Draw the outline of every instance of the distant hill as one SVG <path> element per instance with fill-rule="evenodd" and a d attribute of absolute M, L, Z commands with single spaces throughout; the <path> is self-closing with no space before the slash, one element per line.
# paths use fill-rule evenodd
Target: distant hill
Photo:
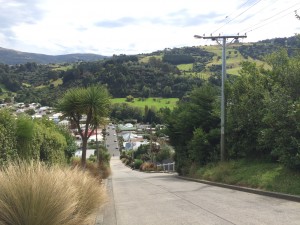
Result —
<path fill-rule="evenodd" d="M 101 59 L 106 58 L 106 56 L 94 54 L 76 54 L 56 55 L 52 55 L 40 54 L 23 52 L 9 49 L 3 48 L 0 47 L 0 63 L 12 65 L 19 64 L 24 64 L 28 62 L 35 62 L 39 64 L 60 63 L 71 63 L 81 61 L 96 61 Z"/>

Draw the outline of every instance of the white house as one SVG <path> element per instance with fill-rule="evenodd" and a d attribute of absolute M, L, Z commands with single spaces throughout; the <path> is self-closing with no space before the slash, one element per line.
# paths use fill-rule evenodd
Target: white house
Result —
<path fill-rule="evenodd" d="M 88 159 L 91 155 L 95 155 L 95 149 L 87 149 L 86 152 L 86 158 Z M 81 158 L 82 154 L 82 150 L 77 150 L 75 153 L 75 157 L 77 157 Z"/>

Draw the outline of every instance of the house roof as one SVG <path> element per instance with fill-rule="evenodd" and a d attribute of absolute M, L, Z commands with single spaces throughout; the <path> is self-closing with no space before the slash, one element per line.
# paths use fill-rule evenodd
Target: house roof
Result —
<path fill-rule="evenodd" d="M 127 133 L 123 135 L 122 136 L 124 141 L 126 142 L 131 140 L 135 138 L 138 138 L 139 136 L 131 132 L 130 132 L 128 133 Z"/>
<path fill-rule="evenodd" d="M 137 127 L 137 126 L 130 123 L 125 123 L 127 124 L 118 124 L 117 126 L 120 131 L 135 131 Z"/>

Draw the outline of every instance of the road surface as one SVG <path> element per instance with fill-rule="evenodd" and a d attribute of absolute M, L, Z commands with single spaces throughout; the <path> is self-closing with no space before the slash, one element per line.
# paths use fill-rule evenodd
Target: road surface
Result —
<path fill-rule="evenodd" d="M 110 197 L 110 201 L 103 207 L 100 213 L 96 224 L 107 225 L 155 225 L 159 224 L 166 225 L 238 225 L 300 225 L 300 203 L 253 194 L 179 179 L 174 174 L 158 173 L 145 173 L 131 170 L 123 165 L 120 161 L 118 157 L 112 157 L 111 161 L 112 175 L 107 181 L 107 186 Z"/>
<path fill-rule="evenodd" d="M 115 125 L 108 125 L 106 128 L 107 134 L 105 138 L 105 143 L 109 153 L 110 153 L 111 156 L 118 156 L 120 155 L 119 150 L 118 138 L 117 137 L 116 129 Z"/>

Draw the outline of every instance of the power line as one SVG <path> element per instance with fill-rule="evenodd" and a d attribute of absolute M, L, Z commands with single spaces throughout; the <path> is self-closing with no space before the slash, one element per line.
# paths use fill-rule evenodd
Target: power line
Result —
<path fill-rule="evenodd" d="M 238 10 L 235 10 L 230 13 L 225 17 L 225 20 L 224 23 L 227 19 L 227 22 L 232 14 L 233 14 L 242 8 L 250 2 L 253 0 L 249 0 L 247 1 L 239 7 L 238 6 Z"/>
<path fill-rule="evenodd" d="M 269 20 L 274 18 L 275 17 L 276 17 L 297 5 L 300 4 L 300 3 L 296 3 L 296 4 L 286 9 L 281 11 L 278 13 L 277 13 L 270 17 L 263 20 L 256 24 L 241 31 L 241 32 L 245 32 L 247 33 L 258 29 L 269 24 L 282 18 L 290 14 L 292 12 L 289 12 L 280 17 L 270 21 L 270 22 L 263 24 L 261 23 L 263 23 Z M 260 25 L 261 24 L 263 25 L 257 27 L 255 26 Z M 252 28 L 254 27 L 254 29 L 250 29 Z M 299 10 L 300 8 L 298 9 L 296 10 Z M 294 9 L 293 12 L 295 11 Z"/>
<path fill-rule="evenodd" d="M 263 11 L 270 7 L 269 3 L 267 6 L 263 6 L 262 8 L 255 12 L 254 13 L 252 17 L 257 15 Z M 274 0 L 273 2 L 272 0 L 272 5 L 273 5 L 279 0 Z M 243 22 L 247 20 L 244 19 L 242 19 L 238 22 Z M 248 17 L 247 19 L 249 19 Z"/>
<path fill-rule="evenodd" d="M 257 4 L 263 0 L 259 0 L 256 2 L 248 8 L 239 14 L 235 17 L 228 21 L 220 27 L 211 33 L 214 33 L 222 28 L 226 25 L 234 20 L 249 10 Z"/>

